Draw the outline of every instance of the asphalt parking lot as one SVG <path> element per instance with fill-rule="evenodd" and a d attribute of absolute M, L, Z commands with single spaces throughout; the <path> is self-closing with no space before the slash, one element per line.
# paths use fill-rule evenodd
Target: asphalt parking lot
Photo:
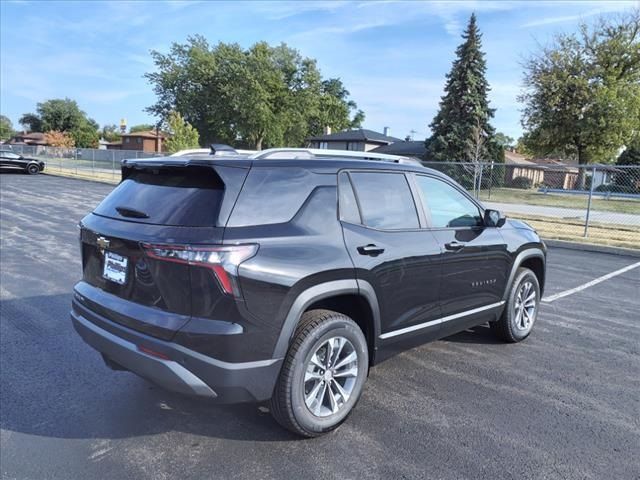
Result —
<path fill-rule="evenodd" d="M 0 285 L 0 472 L 5 479 L 325 478 L 553 479 L 639 479 L 640 471 L 640 267 L 543 306 L 533 335 L 520 345 L 496 343 L 485 326 L 402 353 L 373 369 L 357 409 L 337 432 L 319 439 L 301 440 L 284 431 L 258 405 L 219 406 L 169 393 L 131 374 L 107 370 L 100 357 L 76 336 L 68 316 L 72 287 L 80 275 L 76 222 L 114 187 L 108 185 L 44 175 L 1 174 L 0 179 L 1 264 Z M 637 262 L 639 258 L 550 248 L 546 296 L 556 294 Z"/>

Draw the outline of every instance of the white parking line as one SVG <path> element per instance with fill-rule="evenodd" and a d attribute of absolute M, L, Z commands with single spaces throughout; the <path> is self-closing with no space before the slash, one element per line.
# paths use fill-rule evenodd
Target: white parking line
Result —
<path fill-rule="evenodd" d="M 542 302 L 550 303 L 556 300 L 573 294 L 600 283 L 614 277 L 636 268 L 640 266 L 640 262 L 638 262 L 628 266 L 615 271 L 605 275 L 597 278 L 591 281 L 577 287 L 543 298 Z"/>

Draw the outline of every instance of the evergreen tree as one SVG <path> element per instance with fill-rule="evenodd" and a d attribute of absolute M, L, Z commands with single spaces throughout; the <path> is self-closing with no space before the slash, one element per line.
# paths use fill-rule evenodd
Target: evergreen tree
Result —
<path fill-rule="evenodd" d="M 471 162 L 488 161 L 500 161 L 504 154 L 503 149 L 495 140 L 495 130 L 488 121 L 493 117 L 495 110 L 490 108 L 487 97 L 490 87 L 485 77 L 486 65 L 484 54 L 481 50 L 481 35 L 477 27 L 475 14 L 472 14 L 468 25 L 462 36 L 464 41 L 456 50 L 456 58 L 453 63 L 451 71 L 447 74 L 445 93 L 440 102 L 440 109 L 430 126 L 433 135 L 425 141 L 427 151 L 426 160 Z"/>

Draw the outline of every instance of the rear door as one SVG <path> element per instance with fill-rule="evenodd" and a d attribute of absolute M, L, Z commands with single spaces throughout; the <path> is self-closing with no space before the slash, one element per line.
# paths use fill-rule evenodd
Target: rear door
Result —
<path fill-rule="evenodd" d="M 460 330 L 467 324 L 477 323 L 477 318 L 484 317 L 500 307 L 509 269 L 510 259 L 505 242 L 498 228 L 484 226 L 482 210 L 463 190 L 443 179 L 428 175 L 416 174 L 415 179 L 427 217 L 431 232 L 437 240 L 441 249 L 442 281 L 440 292 L 440 302 L 443 319 L 443 333 Z"/>
<path fill-rule="evenodd" d="M 388 341 L 406 338 L 410 332 L 421 334 L 422 341 L 437 336 L 438 325 L 428 323 L 438 318 L 439 260 L 440 249 L 432 233 L 421 228 L 421 222 L 407 177 L 401 172 L 354 171 L 340 173 L 339 178 L 341 218 L 346 246 L 355 266 L 358 281 L 368 282 L 376 293 L 381 314 L 381 340 Z"/>

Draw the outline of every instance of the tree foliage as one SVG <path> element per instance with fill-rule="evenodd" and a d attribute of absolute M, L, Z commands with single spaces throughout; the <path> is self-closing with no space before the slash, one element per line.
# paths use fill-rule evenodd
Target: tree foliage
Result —
<path fill-rule="evenodd" d="M 494 138 L 496 143 L 502 147 L 506 149 L 507 148 L 514 148 L 515 146 L 515 139 L 501 132 L 497 132 Z"/>
<path fill-rule="evenodd" d="M 173 153 L 181 150 L 199 147 L 199 134 L 192 125 L 185 121 L 183 117 L 177 112 L 170 112 L 167 122 L 167 129 L 170 136 L 165 143 L 166 152 Z"/>
<path fill-rule="evenodd" d="M 99 138 L 98 129 L 98 124 L 92 119 L 87 117 L 86 113 L 79 108 L 77 102 L 68 98 L 62 99 L 51 99 L 37 104 L 37 113 L 28 113 L 23 115 L 19 122 L 30 130 L 28 131 L 45 131 L 43 132 L 55 131 L 68 133 L 74 138 L 75 146 L 86 148 L 97 147 Z"/>
<path fill-rule="evenodd" d="M 577 34 L 558 35 L 550 46 L 541 48 L 539 52 L 530 58 L 525 65 L 525 91 L 519 98 L 525 105 L 522 123 L 526 131 L 526 145 L 537 154 L 546 155 L 554 151 L 576 156 L 580 164 L 609 161 L 615 157 L 616 152 L 640 131 L 640 10 L 630 14 L 612 19 L 602 18 L 592 27 L 583 24 Z"/>
<path fill-rule="evenodd" d="M 75 146 L 75 140 L 70 134 L 56 130 L 52 130 L 45 133 L 45 140 L 47 144 L 54 147 L 58 147 L 71 148 Z"/>
<path fill-rule="evenodd" d="M 149 124 L 139 124 L 130 127 L 129 132 L 130 133 L 140 132 L 145 131 L 152 131 L 156 129 L 155 125 Z"/>
<path fill-rule="evenodd" d="M 145 75 L 157 95 L 157 102 L 147 110 L 160 118 L 166 118 L 172 110 L 182 112 L 189 123 L 195 127 L 204 143 L 218 142 L 241 144 L 258 148 L 287 145 L 292 146 L 303 145 L 307 136 L 320 134 L 324 125 L 339 130 L 360 124 L 365 116 L 349 98 L 349 93 L 339 79 L 323 80 L 315 60 L 301 56 L 299 52 L 283 44 L 273 47 L 264 42 L 257 43 L 247 50 L 236 44 L 219 43 L 212 47 L 203 36 L 189 37 L 185 44 L 174 43 L 167 55 L 153 50 L 152 54 L 157 70 Z"/>
<path fill-rule="evenodd" d="M 441 100 L 439 111 L 430 125 L 432 135 L 424 142 L 427 150 L 426 158 L 439 161 L 476 161 L 480 160 L 497 161 L 504 155 L 503 148 L 495 139 L 495 131 L 489 122 L 494 114 L 494 109 L 490 109 L 487 96 L 490 88 L 485 76 L 486 64 L 481 47 L 481 35 L 478 29 L 475 15 L 472 15 L 463 36 L 464 41 L 456 50 L 456 58 L 446 78 L 445 93 Z"/>
<path fill-rule="evenodd" d="M 15 132 L 14 133 L 13 125 L 10 119 L 4 115 L 0 115 L 0 139 L 5 140 L 9 139 L 13 136 Z"/>
<path fill-rule="evenodd" d="M 83 148 L 98 148 L 99 144 L 99 135 L 97 125 L 87 122 L 79 126 L 68 132 L 74 140 L 76 146 Z"/>
<path fill-rule="evenodd" d="M 120 129 L 116 124 L 112 124 L 110 125 L 104 125 L 101 130 L 101 135 L 104 140 L 109 142 L 113 142 L 117 141 L 121 138 Z"/>
<path fill-rule="evenodd" d="M 616 161 L 616 165 L 629 165 L 640 166 L 640 135 L 636 136 L 632 141 L 619 156 Z"/>
<path fill-rule="evenodd" d="M 20 117 L 19 122 L 23 127 L 23 128 L 29 132 L 42 132 L 43 129 L 42 124 L 42 120 L 37 114 L 33 113 L 25 113 Z"/>

